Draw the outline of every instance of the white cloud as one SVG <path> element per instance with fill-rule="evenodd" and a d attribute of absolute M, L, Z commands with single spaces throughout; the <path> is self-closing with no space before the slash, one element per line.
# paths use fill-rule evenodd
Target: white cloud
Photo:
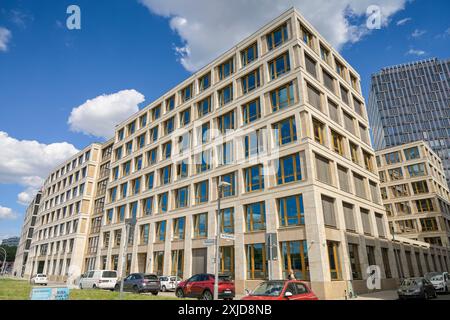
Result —
<path fill-rule="evenodd" d="M 338 49 L 348 43 L 355 43 L 371 32 L 367 28 L 365 23 L 353 23 L 360 18 L 365 18 L 367 9 L 371 5 L 378 5 L 381 10 L 383 27 L 387 25 L 392 15 L 403 9 L 407 0 L 343 0 L 339 1 L 319 0 L 253 0 L 239 1 L 205 0 L 188 1 L 182 0 L 138 0 L 143 4 L 153 13 L 168 18 L 170 22 L 170 27 L 181 37 L 183 44 L 175 50 L 183 66 L 190 71 L 194 71 L 209 63 L 215 58 L 277 16 L 294 5 L 318 30 L 332 44 Z"/>
<path fill-rule="evenodd" d="M 66 142 L 49 144 L 43 144 L 36 141 L 20 140 L 11 137 L 5 132 L 0 132 L 0 184 L 18 184 L 26 188 L 23 192 L 18 195 L 18 202 L 22 204 L 28 204 L 37 190 L 41 187 L 44 180 L 50 171 L 56 166 L 79 151 L 74 146 Z"/>
<path fill-rule="evenodd" d="M 427 31 L 426 30 L 422 30 L 416 29 L 411 35 L 412 37 L 417 38 L 418 38 L 424 35 L 424 33 L 425 35 Z"/>
<path fill-rule="evenodd" d="M 12 36 L 10 30 L 7 29 L 3 27 L 0 27 L 0 53 L 1 51 L 6 52 L 8 49 L 8 45 L 10 40 Z"/>
<path fill-rule="evenodd" d="M 422 50 L 412 49 L 411 49 L 405 54 L 409 55 L 413 55 L 420 56 L 426 55 L 426 52 Z"/>
<path fill-rule="evenodd" d="M 16 219 L 18 215 L 10 208 L 4 207 L 0 205 L 0 220 L 12 220 Z"/>
<path fill-rule="evenodd" d="M 144 101 L 146 97 L 135 90 L 124 90 L 113 94 L 99 96 L 93 99 L 87 101 L 83 104 L 73 109 L 69 118 L 68 123 L 72 131 L 84 133 L 84 134 L 108 139 L 114 135 L 115 126 L 137 112 L 139 109 L 138 105 Z"/>
<path fill-rule="evenodd" d="M 411 21 L 412 21 L 412 18 L 408 18 L 410 17 L 402 19 L 398 21 L 397 21 L 396 25 L 398 26 L 402 26 L 406 24 Z"/>

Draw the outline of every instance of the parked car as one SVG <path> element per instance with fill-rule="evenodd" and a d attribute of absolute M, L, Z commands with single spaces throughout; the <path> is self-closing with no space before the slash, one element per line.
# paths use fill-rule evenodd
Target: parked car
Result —
<path fill-rule="evenodd" d="M 433 285 L 430 281 L 423 277 L 419 277 L 415 278 L 410 278 L 404 279 L 401 283 L 399 288 L 397 292 L 400 300 L 408 299 L 413 298 L 425 299 L 426 300 L 432 298 L 436 298 L 437 296 L 435 289 Z"/>
<path fill-rule="evenodd" d="M 179 283 L 176 289 L 176 296 L 180 298 L 187 297 L 200 299 L 207 300 L 213 300 L 214 284 L 215 276 L 211 274 L 197 274 L 186 280 Z M 219 276 L 219 280 L 218 295 L 219 299 L 232 300 L 235 296 L 235 287 L 234 283 L 229 276 Z"/>
<path fill-rule="evenodd" d="M 117 271 L 111 270 L 90 270 L 85 273 L 80 277 L 79 284 L 79 289 L 103 289 L 114 290 L 116 283 L 118 278 Z"/>
<path fill-rule="evenodd" d="M 295 280 L 275 280 L 271 281 L 265 281 L 261 283 L 250 293 L 241 300 L 318 300 L 317 296 L 313 292 L 306 283 L 301 281 Z"/>
<path fill-rule="evenodd" d="M 47 286 L 48 284 L 48 280 L 46 275 L 44 274 L 36 274 L 31 278 L 30 283 L 34 285 L 42 285 Z"/>
<path fill-rule="evenodd" d="M 157 275 L 153 274 L 133 273 L 128 276 L 124 279 L 123 290 L 129 292 L 137 293 L 137 294 L 145 292 L 150 292 L 154 295 L 157 295 L 160 289 L 160 282 Z M 115 286 L 115 290 L 118 291 L 120 290 L 120 279 Z"/>
<path fill-rule="evenodd" d="M 433 272 L 425 274 L 425 278 L 431 282 L 437 292 L 448 293 L 449 293 L 450 287 L 450 276 L 448 272 Z"/>
<path fill-rule="evenodd" d="M 161 288 L 160 288 L 162 292 L 169 291 L 175 291 L 175 290 L 180 282 L 181 282 L 181 279 L 179 277 L 175 276 L 160 276 L 159 278 L 160 282 Z"/>

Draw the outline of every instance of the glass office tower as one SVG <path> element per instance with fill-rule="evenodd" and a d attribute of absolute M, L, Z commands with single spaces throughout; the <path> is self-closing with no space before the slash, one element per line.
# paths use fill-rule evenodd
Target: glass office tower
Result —
<path fill-rule="evenodd" d="M 450 185 L 450 63 L 450 59 L 441 60 L 433 59 L 421 61 L 385 68 L 372 76 L 371 92 L 369 98 L 368 111 L 372 129 L 374 148 L 378 150 L 421 140 L 427 141 L 430 146 L 443 161 L 447 181 Z"/>

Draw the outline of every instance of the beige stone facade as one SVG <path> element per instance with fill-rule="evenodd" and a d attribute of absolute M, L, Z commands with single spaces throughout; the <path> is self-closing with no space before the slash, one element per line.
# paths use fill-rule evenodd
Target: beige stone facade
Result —
<path fill-rule="evenodd" d="M 377 160 L 379 164 L 379 173 L 381 181 L 381 189 L 383 201 L 387 212 L 391 227 L 395 234 L 400 234 L 404 237 L 446 247 L 449 247 L 450 227 L 450 201 L 449 192 L 441 160 L 424 141 L 420 141 L 382 150 L 377 152 Z"/>
<path fill-rule="evenodd" d="M 42 197 L 28 262 L 25 273 L 25 277 L 38 273 L 45 273 L 50 281 L 65 281 L 69 277 L 76 277 L 80 274 L 84 259 L 89 224 L 93 211 L 95 190 L 102 146 L 98 144 L 92 144 L 71 158 L 50 174 L 44 184 Z"/>

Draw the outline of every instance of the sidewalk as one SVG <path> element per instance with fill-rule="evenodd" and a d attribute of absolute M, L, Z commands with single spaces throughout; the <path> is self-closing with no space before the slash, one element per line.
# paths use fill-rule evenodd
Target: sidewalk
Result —
<path fill-rule="evenodd" d="M 397 292 L 395 290 L 392 290 L 388 291 L 382 291 L 366 294 L 359 295 L 357 298 L 350 300 L 397 300 L 398 298 Z"/>

